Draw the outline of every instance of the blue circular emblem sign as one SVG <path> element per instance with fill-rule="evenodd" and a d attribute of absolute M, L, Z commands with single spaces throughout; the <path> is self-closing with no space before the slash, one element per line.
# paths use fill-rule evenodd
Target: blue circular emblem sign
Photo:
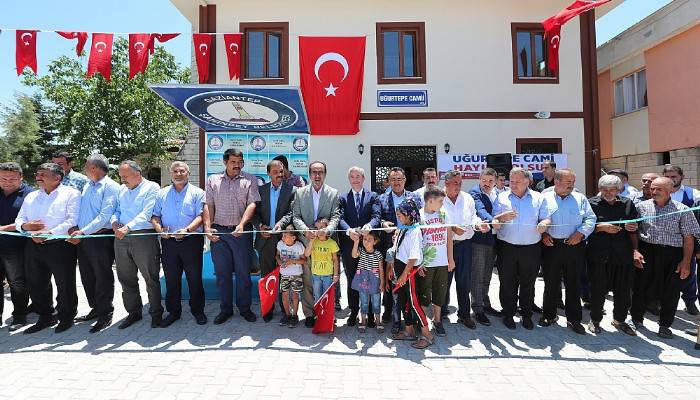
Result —
<path fill-rule="evenodd" d="M 255 151 L 262 151 L 266 146 L 266 141 L 264 137 L 260 136 L 254 136 L 250 141 L 251 148 Z"/>
<path fill-rule="evenodd" d="M 194 118 L 208 124 L 228 129 L 250 131 L 268 131 L 283 130 L 294 126 L 299 117 L 295 110 L 286 104 L 267 97 L 249 93 L 244 93 L 233 91 L 213 91 L 192 96 L 184 102 L 184 108 Z"/>
<path fill-rule="evenodd" d="M 301 152 L 305 151 L 308 147 L 308 142 L 306 138 L 302 137 L 294 137 L 292 145 L 294 150 Z"/>
<path fill-rule="evenodd" d="M 211 135 L 209 138 L 208 143 L 208 147 L 212 150 L 214 151 L 222 149 L 224 144 L 224 141 L 222 137 L 218 135 Z"/>

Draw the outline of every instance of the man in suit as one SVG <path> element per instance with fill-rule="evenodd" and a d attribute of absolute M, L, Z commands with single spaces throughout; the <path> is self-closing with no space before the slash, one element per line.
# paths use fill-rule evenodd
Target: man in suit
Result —
<path fill-rule="evenodd" d="M 348 326 L 356 325 L 359 308 L 359 293 L 350 287 L 357 270 L 358 259 L 352 257 L 352 251 L 354 244 L 353 239 L 359 236 L 360 232 L 379 227 L 381 220 L 381 207 L 376 193 L 364 189 L 365 171 L 361 167 L 353 166 L 348 170 L 348 177 L 351 189 L 345 196 L 341 196 L 339 200 L 341 216 L 339 223 L 339 229 L 346 232 L 340 234 L 341 257 L 347 280 L 347 294 L 350 312 L 347 322 Z M 373 322 L 373 317 L 372 313 L 368 317 L 368 323 Z"/>
<path fill-rule="evenodd" d="M 280 233 L 272 233 L 268 231 L 279 231 L 285 229 L 292 221 L 292 204 L 296 188 L 291 184 L 285 181 L 284 176 L 285 171 L 283 163 L 277 159 L 267 163 L 267 171 L 270 181 L 259 188 L 260 196 L 260 201 L 256 204 L 254 220 L 254 225 L 259 232 L 256 236 L 254 245 L 259 254 L 261 273 L 261 277 L 276 269 L 276 246 L 281 237 Z M 264 322 L 269 322 L 273 317 L 274 307 L 269 313 L 263 316 Z"/>
<path fill-rule="evenodd" d="M 329 220 L 328 226 L 324 229 L 331 233 L 335 231 L 340 219 L 339 194 L 337 190 L 325 184 L 326 164 L 320 161 L 313 161 L 309 167 L 309 173 L 311 180 L 311 184 L 297 190 L 293 203 L 292 220 L 296 229 L 303 231 L 306 244 L 315 237 L 317 233 L 313 229 L 315 221 L 324 218 Z M 313 296 L 310 264 L 308 261 L 303 268 L 303 292 L 302 305 L 305 318 L 305 326 L 311 328 L 315 323 L 313 308 L 314 300 Z"/>

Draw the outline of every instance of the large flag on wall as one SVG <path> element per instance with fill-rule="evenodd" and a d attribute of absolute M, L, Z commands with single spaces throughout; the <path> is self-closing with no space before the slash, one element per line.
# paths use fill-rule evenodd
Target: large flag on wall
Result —
<path fill-rule="evenodd" d="M 548 45 L 548 66 L 551 71 L 556 71 L 558 66 L 559 50 L 561 39 L 561 26 L 578 15 L 609 2 L 611 0 L 576 0 L 566 8 L 555 15 L 546 19 L 542 24 L 545 30 L 545 35 Z"/>
<path fill-rule="evenodd" d="M 364 60 L 366 37 L 299 37 L 300 70 L 300 83 L 305 106 L 308 116 L 311 134 L 328 135 L 339 135 L 356 134 L 359 130 L 359 120 L 362 96 Z"/>

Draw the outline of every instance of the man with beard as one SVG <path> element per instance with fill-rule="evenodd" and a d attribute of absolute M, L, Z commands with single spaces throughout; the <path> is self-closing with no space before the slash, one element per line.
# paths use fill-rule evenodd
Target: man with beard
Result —
<path fill-rule="evenodd" d="M 644 173 L 641 178 L 641 184 L 642 190 L 634 193 L 630 198 L 635 205 L 642 201 L 648 200 L 652 198 L 651 191 L 651 182 L 655 179 L 659 177 L 659 175 L 655 173 Z"/>
<path fill-rule="evenodd" d="M 423 186 L 414 191 L 415 195 L 416 194 L 422 199 L 427 188 L 438 185 L 439 180 L 436 168 L 425 168 L 422 174 L 422 178 Z"/>

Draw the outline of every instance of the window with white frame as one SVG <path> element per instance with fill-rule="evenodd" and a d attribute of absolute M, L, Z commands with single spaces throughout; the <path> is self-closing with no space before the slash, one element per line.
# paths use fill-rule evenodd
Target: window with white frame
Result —
<path fill-rule="evenodd" d="M 648 105 L 647 96 L 646 70 L 642 70 L 626 76 L 616 81 L 614 85 L 615 89 L 615 116 L 620 115 L 634 111 L 647 106 Z"/>

